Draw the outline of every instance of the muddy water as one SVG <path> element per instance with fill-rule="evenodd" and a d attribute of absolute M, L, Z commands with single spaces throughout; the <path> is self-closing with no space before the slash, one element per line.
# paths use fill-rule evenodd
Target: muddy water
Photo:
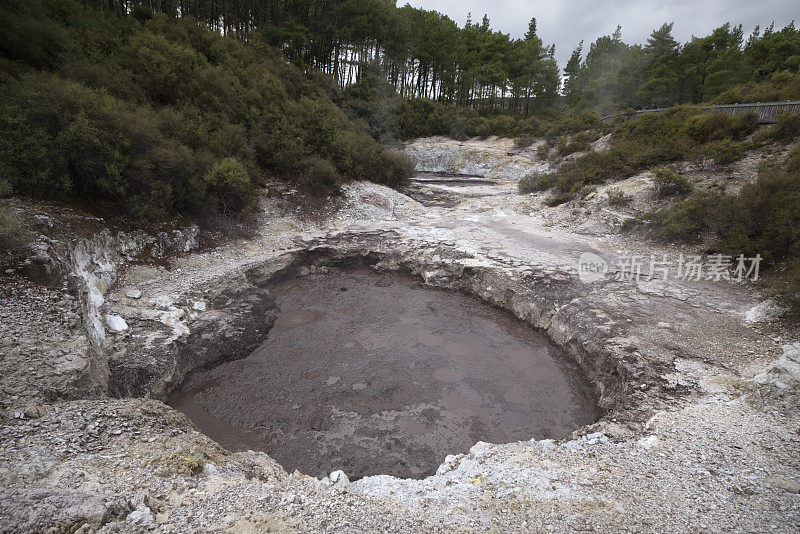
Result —
<path fill-rule="evenodd" d="M 406 192 L 415 200 L 426 206 L 434 206 L 450 208 L 455 207 L 463 198 L 464 192 L 477 187 L 492 185 L 497 185 L 497 181 L 480 176 L 456 174 L 437 172 L 417 172 L 411 179 L 411 183 Z"/>
<path fill-rule="evenodd" d="M 182 392 L 171 400 L 171 405 L 187 414 L 204 432 L 230 450 L 264 450 L 288 469 L 320 477 L 341 468 L 353 479 L 378 473 L 413 478 L 433 474 L 446 455 L 467 451 L 477 440 L 499 443 L 538 438 L 558 438 L 598 417 L 594 399 L 576 367 L 543 335 L 504 312 L 465 295 L 424 288 L 412 278 L 361 271 L 339 271 L 286 281 L 272 288 L 282 311 L 268 340 L 246 359 L 230 362 L 191 378 Z"/>

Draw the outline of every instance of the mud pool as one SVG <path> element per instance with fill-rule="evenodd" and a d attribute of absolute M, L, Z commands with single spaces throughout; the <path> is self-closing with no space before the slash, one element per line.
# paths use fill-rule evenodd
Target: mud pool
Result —
<path fill-rule="evenodd" d="M 192 376 L 169 403 L 187 415 L 202 431 L 230 450 L 257 450 L 266 452 L 291 472 L 295 469 L 318 478 L 340 468 L 352 478 L 381 474 L 418 478 L 433 474 L 446 455 L 465 452 L 478 441 L 501 443 L 523 440 L 561 437 L 599 417 L 591 388 L 565 353 L 545 336 L 505 312 L 466 295 L 423 287 L 418 280 L 400 274 L 380 274 L 365 270 L 335 271 L 287 280 L 272 288 L 281 310 L 268 340 L 249 356 Z"/>

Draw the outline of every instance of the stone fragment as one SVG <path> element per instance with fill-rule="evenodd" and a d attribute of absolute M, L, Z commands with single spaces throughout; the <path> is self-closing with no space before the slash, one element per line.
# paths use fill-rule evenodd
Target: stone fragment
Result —
<path fill-rule="evenodd" d="M 114 333 L 119 333 L 124 331 L 128 329 L 128 325 L 124 319 L 118 315 L 112 314 L 106 314 L 105 321 L 109 329 Z"/>
<path fill-rule="evenodd" d="M 156 527 L 155 517 L 149 507 L 143 505 L 143 507 L 133 511 L 126 518 L 127 522 L 137 526 L 150 530 Z"/>
<path fill-rule="evenodd" d="M 773 486 L 786 492 L 796 494 L 800 494 L 800 483 L 785 477 L 778 476 L 776 477 L 767 477 L 763 481 Z"/>

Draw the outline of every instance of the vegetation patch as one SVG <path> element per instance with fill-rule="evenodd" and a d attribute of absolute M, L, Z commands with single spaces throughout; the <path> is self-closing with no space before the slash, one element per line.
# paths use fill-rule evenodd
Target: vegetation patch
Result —
<path fill-rule="evenodd" d="M 0 200 L 0 267 L 8 267 L 12 266 L 22 259 L 29 248 L 30 235 L 26 226 L 15 214 L 7 202 Z"/>
<path fill-rule="evenodd" d="M 546 190 L 553 186 L 552 177 L 550 174 L 544 174 L 537 172 L 533 172 L 520 179 L 518 186 L 519 193 L 528 193 L 542 191 Z"/>
<path fill-rule="evenodd" d="M 575 194 L 585 186 L 626 178 L 644 170 L 655 166 L 691 158 L 710 158 L 721 164 L 727 164 L 742 157 L 744 140 L 755 131 L 758 123 L 754 115 L 730 117 L 687 106 L 680 106 L 663 113 L 642 115 L 633 120 L 618 124 L 612 129 L 609 149 L 603 152 L 593 151 L 561 164 L 556 170 L 540 180 L 540 184 L 548 183 L 556 188 L 555 194 L 563 199 Z M 596 127 L 589 137 L 601 134 Z"/>
<path fill-rule="evenodd" d="M 705 237 L 714 251 L 735 256 L 742 254 L 751 257 L 760 254 L 767 267 L 783 265 L 780 269 L 789 271 L 788 281 L 778 284 L 782 297 L 796 312 L 800 311 L 800 289 L 791 273 L 797 273 L 798 263 L 800 259 L 800 147 L 794 147 L 785 161 L 768 163 L 762 166 L 755 181 L 747 184 L 737 194 L 723 194 L 718 192 L 702 191 L 680 200 L 673 205 L 648 215 L 650 222 L 661 236 L 671 240 L 695 241 Z"/>
<path fill-rule="evenodd" d="M 614 205 L 624 205 L 629 204 L 632 200 L 631 196 L 626 195 L 624 191 L 617 189 L 607 189 L 607 195 L 609 204 Z"/>
<path fill-rule="evenodd" d="M 792 142 L 800 137 L 800 114 L 781 114 L 776 123 L 771 127 L 767 133 L 768 138 L 778 141 L 787 142 Z"/>
<path fill-rule="evenodd" d="M 3 43 L 0 47 L 0 183 L 18 195 L 89 202 L 105 214 L 148 220 L 182 213 L 202 220 L 246 216 L 266 175 L 282 177 L 313 193 L 327 194 L 337 191 L 339 182 L 363 178 L 394 186 L 403 185 L 412 172 L 404 157 L 389 153 L 357 125 L 332 101 L 325 81 L 318 76 L 303 74 L 255 35 L 246 42 L 224 37 L 189 18 L 173 20 L 163 14 L 139 10 L 131 17 L 105 16 L 82 1 L 33 0 L 12 2 L 2 13 Z"/>
<path fill-rule="evenodd" d="M 693 183 L 686 177 L 666 168 L 659 168 L 652 172 L 654 176 L 653 181 L 657 195 L 663 197 L 675 196 L 680 195 L 685 195 L 691 192 L 694 188 Z"/>

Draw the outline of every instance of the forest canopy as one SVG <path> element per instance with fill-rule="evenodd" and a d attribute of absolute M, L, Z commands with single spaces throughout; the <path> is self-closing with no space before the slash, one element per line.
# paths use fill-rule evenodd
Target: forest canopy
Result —
<path fill-rule="evenodd" d="M 281 51 L 285 58 L 301 69 L 327 72 L 341 88 L 356 82 L 366 67 L 375 67 L 403 98 L 420 98 L 474 108 L 506 109 L 523 114 L 547 114 L 567 108 L 588 108 L 603 114 L 640 104 L 665 106 L 686 103 L 800 99 L 800 32 L 792 24 L 778 30 L 771 25 L 745 36 L 741 25 L 723 24 L 706 36 L 695 37 L 682 44 L 673 37 L 673 23 L 669 22 L 654 30 L 645 44 L 625 44 L 622 27 L 585 45 L 581 42 L 561 71 L 555 60 L 555 48 L 538 38 L 536 18 L 530 19 L 527 33 L 518 40 L 492 28 L 487 15 L 475 22 L 469 17 L 463 28 L 441 13 L 397 5 L 394 0 L 86 0 L 118 14 L 153 8 L 172 17 L 191 16 L 225 35 L 246 41 L 257 36 Z M 520 15 L 534 18 L 535 13 Z"/>
<path fill-rule="evenodd" d="M 762 32 L 758 26 L 745 42 L 742 27 L 725 23 L 706 37 L 695 37 L 681 45 L 672 35 L 673 23 L 666 23 L 653 32 L 644 45 L 629 45 L 623 42 L 621 27 L 609 36 L 601 37 L 591 44 L 584 57 L 582 43 L 573 53 L 565 68 L 564 98 L 567 106 L 588 106 L 602 113 L 612 112 L 626 106 L 654 104 L 665 107 L 683 103 L 734 103 L 800 99 L 800 32 L 791 24 L 777 32 L 772 25 Z"/>

